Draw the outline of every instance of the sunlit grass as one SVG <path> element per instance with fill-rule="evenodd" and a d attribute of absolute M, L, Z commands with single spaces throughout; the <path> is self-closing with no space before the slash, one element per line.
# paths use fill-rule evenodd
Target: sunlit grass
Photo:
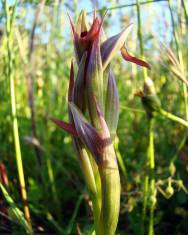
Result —
<path fill-rule="evenodd" d="M 49 117 L 55 117 L 68 121 L 68 110 L 67 106 L 68 84 L 70 66 L 74 51 L 71 41 L 71 31 L 67 29 L 69 25 L 65 12 L 69 12 L 74 20 L 78 17 L 80 5 L 79 1 L 69 2 L 53 1 L 42 1 L 45 5 L 37 22 L 34 16 L 39 8 L 38 2 L 19 1 L 14 13 L 13 1 L 3 1 L 11 5 L 1 8 L 0 61 L 0 123 L 0 162 L 6 166 L 7 178 L 9 182 L 9 188 L 5 184 L 1 188 L 3 198 L 2 211 L 7 216 L 9 223 L 0 213 L 0 225 L 3 220 L 0 232 L 4 232 L 3 228 L 8 227 L 13 234 L 22 230 L 27 230 L 30 222 L 28 211 L 29 205 L 34 232 L 65 234 L 91 234 L 93 230 L 93 209 L 91 199 L 84 183 L 84 178 L 74 153 L 71 138 L 54 126 Z M 105 19 L 104 28 L 108 35 L 113 35 L 116 28 L 124 28 L 128 23 L 133 22 L 134 26 L 131 33 L 127 39 L 127 48 L 134 54 L 150 63 L 151 67 L 150 71 L 121 62 L 119 53 L 112 64 L 118 88 L 120 100 L 120 117 L 114 146 L 118 160 L 121 182 L 121 206 L 117 234 L 134 235 L 139 234 L 144 222 L 143 234 L 163 234 L 164 228 L 166 233 L 183 235 L 188 233 L 186 225 L 187 212 L 186 208 L 187 198 L 187 145 L 188 127 L 187 62 L 188 55 L 187 42 L 187 1 L 137 1 L 125 3 L 121 1 L 111 1 L 97 4 L 97 14 L 102 15 L 108 7 L 107 15 Z M 162 109 L 156 111 L 150 121 L 141 101 L 135 94 L 140 92 L 144 83 L 148 76 L 153 80 Z M 34 119 L 37 135 L 33 134 L 32 106 L 28 94 L 29 89 L 28 78 L 32 78 L 32 91 L 35 115 Z M 36 22 L 33 42 L 34 49 L 31 54 L 31 35 Z M 159 10 L 167 12 L 159 18 L 157 14 Z M 88 8 L 86 12 L 92 22 L 92 14 Z M 8 209 L 14 204 L 13 213 Z M 0 171 L 0 182 L 4 173 Z M 16 163 L 18 164 L 18 176 L 17 178 Z M 41 156 L 37 159 L 39 149 Z M 19 214 L 15 220 L 15 212 Z M 174 219 L 179 222 L 173 224 Z M 87 3 L 86 7 L 93 4 Z"/>

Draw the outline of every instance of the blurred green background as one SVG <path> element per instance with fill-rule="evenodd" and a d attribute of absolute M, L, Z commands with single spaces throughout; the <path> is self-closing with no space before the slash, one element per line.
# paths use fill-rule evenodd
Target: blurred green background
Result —
<path fill-rule="evenodd" d="M 40 8 L 39 1 L 29 1 L 18 1 L 14 31 L 14 68 L 17 112 L 24 169 L 32 221 L 36 233 L 61 234 L 79 234 L 79 230 L 84 234 L 91 234 L 92 222 L 91 204 L 78 162 L 69 136 L 50 121 L 48 117 L 54 117 L 68 121 L 67 102 L 67 92 L 71 59 L 74 57 L 72 35 L 67 14 L 68 12 L 75 22 L 79 15 L 80 9 L 84 9 L 88 14 L 88 18 L 91 22 L 93 8 L 100 9 L 99 16 L 103 15 L 106 8 L 110 8 L 107 13 L 104 24 L 104 29 L 108 36 L 112 36 L 132 22 L 134 26 L 126 42 L 127 49 L 136 56 L 140 57 L 140 44 L 138 37 L 137 9 L 134 1 L 113 0 L 99 1 L 80 0 L 68 1 L 58 0 L 54 1 L 50 0 L 46 1 L 43 9 L 37 17 Z M 139 97 L 134 96 L 143 84 L 143 69 L 135 65 L 124 61 L 118 53 L 112 63 L 112 67 L 116 76 L 120 100 L 120 116 L 117 134 L 119 138 L 119 152 L 123 158 L 124 168 L 120 167 L 122 185 L 121 208 L 117 234 L 139 235 L 142 204 L 142 193 L 147 145 L 147 119 Z M 184 1 L 178 0 L 172 0 L 170 10 L 168 1 L 146 1 L 140 5 L 141 23 L 145 59 L 152 67 L 148 74 L 154 82 L 163 107 L 170 112 L 185 119 L 185 107 L 182 84 L 172 73 L 164 50 L 159 47 L 161 41 L 177 53 L 175 34 L 178 39 L 178 48 L 181 52 L 185 69 L 188 61 L 188 46 L 186 5 Z M 156 180 L 165 192 L 168 177 L 172 176 L 174 183 L 174 195 L 167 200 L 159 190 L 157 196 L 157 205 L 155 213 L 155 230 L 158 235 L 168 234 L 175 235 L 183 235 L 188 234 L 188 198 L 185 191 L 178 187 L 179 180 L 183 180 L 185 187 L 188 182 L 188 147 L 187 130 L 176 124 L 157 116 L 154 129 L 156 164 Z M 12 130 L 9 81 L 6 79 L 5 72 L 7 53 L 6 49 L 5 16 L 2 4 L 0 2 L 0 163 L 6 167 L 10 194 L 21 210 L 22 207 L 15 158 L 15 154 Z M 10 221 L 0 214 L 0 233 L 24 234 L 19 224 Z M 32 135 L 31 110 L 29 104 L 28 87 L 28 77 L 33 81 L 33 98 L 35 107 L 36 140 Z M 0 212 L 6 209 L 6 202 L 0 198 Z M 40 165 L 37 159 L 38 155 L 43 160 Z M 35 37 L 32 39 L 33 28 Z M 126 172 L 122 170 L 126 167 Z M 174 171 L 172 175 L 172 166 Z M 15 1 L 11 0 L 10 4 Z"/>

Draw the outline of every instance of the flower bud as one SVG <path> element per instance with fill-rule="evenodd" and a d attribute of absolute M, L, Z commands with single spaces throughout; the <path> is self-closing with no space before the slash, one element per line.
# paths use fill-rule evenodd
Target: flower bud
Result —
<path fill-rule="evenodd" d="M 183 186 L 183 181 L 182 180 L 178 180 L 177 183 L 177 185 L 179 189 L 183 187 L 184 185 Z"/>
<path fill-rule="evenodd" d="M 79 64 L 84 53 L 86 52 L 90 53 L 91 47 L 93 43 L 93 42 L 99 35 L 101 27 L 102 26 L 97 16 L 93 21 L 92 25 L 91 25 L 90 29 L 88 29 L 88 25 L 86 21 L 85 14 L 84 12 L 80 15 L 77 26 L 76 28 L 69 16 L 69 18 L 72 29 L 74 46 L 77 63 L 78 64 Z"/>
<path fill-rule="evenodd" d="M 85 75 L 86 61 L 87 57 L 87 53 L 84 53 L 79 64 L 78 69 L 77 77 L 75 82 L 74 95 L 74 103 L 78 106 L 80 110 L 84 113 L 84 112 L 86 108 L 86 102 L 85 98 L 86 92 L 84 88 L 85 88 L 85 80 L 84 82 Z"/>
<path fill-rule="evenodd" d="M 149 77 L 145 80 L 144 85 L 142 100 L 142 103 L 148 115 L 148 116 L 152 117 L 154 112 L 156 112 L 160 110 L 161 104 L 159 99 L 157 95 L 156 96 L 156 91 L 152 80 Z"/>
<path fill-rule="evenodd" d="M 116 52 L 122 48 L 127 37 L 129 33 L 132 28 L 132 26 L 134 25 L 130 24 L 124 30 L 118 34 L 109 38 L 105 41 L 104 42 L 101 46 L 101 52 L 103 67 L 104 71 L 106 69 L 113 57 Z"/>
<path fill-rule="evenodd" d="M 88 104 L 89 115 L 93 125 L 98 129 L 100 128 L 99 119 L 96 108 L 96 99 L 101 109 L 102 113 L 104 113 L 104 100 L 103 89 L 103 74 L 102 61 L 100 51 L 100 42 L 98 37 L 94 42 L 91 51 L 88 63 L 86 77 L 86 81 L 87 97 L 86 97 Z"/>
<path fill-rule="evenodd" d="M 113 73 L 110 68 L 110 70 L 109 71 L 107 89 L 106 99 L 105 108 L 105 119 L 109 129 L 112 140 L 113 140 L 116 135 L 117 126 L 119 118 L 119 97 L 118 93 L 115 79 Z"/>

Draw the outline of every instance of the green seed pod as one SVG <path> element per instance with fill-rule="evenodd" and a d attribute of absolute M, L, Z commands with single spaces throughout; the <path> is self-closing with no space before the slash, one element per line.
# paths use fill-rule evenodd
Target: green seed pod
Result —
<path fill-rule="evenodd" d="M 168 186 L 165 191 L 167 198 L 169 198 L 174 194 L 174 190 L 172 186 Z"/>
<path fill-rule="evenodd" d="M 179 189 L 183 187 L 183 181 L 181 180 L 179 180 L 176 182 Z"/>

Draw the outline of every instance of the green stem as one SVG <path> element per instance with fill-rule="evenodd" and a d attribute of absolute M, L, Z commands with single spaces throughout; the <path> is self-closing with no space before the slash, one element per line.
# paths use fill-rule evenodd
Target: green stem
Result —
<path fill-rule="evenodd" d="M 175 162 L 179 155 L 180 150 L 184 147 L 185 144 L 188 137 L 188 133 L 187 132 L 180 142 L 175 153 L 172 158 L 171 161 L 173 164 Z"/>
<path fill-rule="evenodd" d="M 78 213 L 78 211 L 80 207 L 80 205 L 83 199 L 84 199 L 84 195 L 82 194 L 81 194 L 78 199 L 76 205 L 72 216 L 70 220 L 67 228 L 66 235 L 72 234 L 70 233 L 72 232 L 76 217 Z"/>
<path fill-rule="evenodd" d="M 102 205 L 99 223 L 98 229 L 96 233 L 96 235 L 114 235 L 117 226 L 119 213 L 120 201 L 120 179 L 119 172 L 118 168 L 105 167 L 105 168 L 101 167 L 100 171 L 102 188 Z"/>
<path fill-rule="evenodd" d="M 125 182 L 127 185 L 128 180 L 128 176 L 127 171 L 125 164 L 123 160 L 123 158 L 119 150 L 119 139 L 117 135 L 116 136 L 113 142 L 115 151 L 116 153 L 117 158 L 119 166 L 125 178 Z"/>
<path fill-rule="evenodd" d="M 141 234 L 144 234 L 145 232 L 145 221 L 147 205 L 148 196 L 149 182 L 149 171 L 148 173 L 149 154 L 150 144 L 148 147 L 146 163 L 146 171 L 144 179 L 143 199 L 142 216 L 142 220 Z M 140 1 L 138 0 L 136 1 L 137 15 L 138 30 L 138 34 L 140 49 L 140 53 L 143 60 L 144 58 L 144 51 L 143 44 L 142 31 L 141 22 L 140 5 Z M 144 67 L 143 72 L 143 76 L 146 81 L 147 78 L 147 71 Z"/>
<path fill-rule="evenodd" d="M 185 83 L 183 83 L 183 90 L 184 96 L 185 110 L 186 121 L 188 121 L 188 96 L 187 87 Z"/>
<path fill-rule="evenodd" d="M 155 178 L 154 174 L 155 166 L 154 147 L 154 143 L 153 128 L 153 120 L 151 117 L 149 120 L 149 148 L 148 155 L 150 175 L 149 185 L 150 191 L 150 209 L 149 220 L 148 235 L 154 235 L 154 211 L 156 202 L 155 187 Z"/>
<path fill-rule="evenodd" d="M 150 189 L 150 199 L 154 193 L 153 192 L 154 173 L 154 153 L 153 134 L 152 128 L 153 124 L 153 118 L 149 118 L 148 121 L 148 145 L 147 152 L 146 169 L 144 181 L 143 199 L 142 218 L 142 230 L 141 234 L 145 234 L 145 222 L 147 206 L 147 203 L 149 191 Z M 151 202 L 150 205 L 150 214 L 151 222 L 150 221 L 151 225 L 153 220 L 153 215 L 151 212 L 152 211 L 151 206 Z"/>
<path fill-rule="evenodd" d="M 58 214 L 58 218 L 60 221 L 61 217 L 61 204 L 59 200 L 58 194 L 55 182 L 54 173 L 52 164 L 51 160 L 51 156 L 47 153 L 46 154 L 46 162 L 48 174 L 50 186 L 51 186 L 52 195 L 57 214 Z"/>
<path fill-rule="evenodd" d="M 178 35 L 176 33 L 176 26 L 175 21 L 173 15 L 172 7 L 171 4 L 171 0 L 169 0 L 168 3 L 168 5 L 170 13 L 171 18 L 172 26 L 174 37 L 176 49 L 178 56 L 179 56 L 178 50 L 179 51 L 178 39 Z"/>
<path fill-rule="evenodd" d="M 140 6 L 140 1 L 138 0 L 136 1 L 137 15 L 138 31 L 138 35 L 140 47 L 140 51 L 141 57 L 144 61 L 144 54 L 143 41 L 142 32 L 141 21 Z M 143 68 L 143 74 L 145 80 L 147 77 L 147 69 L 145 68 Z"/>
<path fill-rule="evenodd" d="M 121 5 L 108 8 L 105 9 L 109 11 L 111 10 L 122 9 L 120 8 L 131 7 L 136 6 L 136 3 L 131 3 L 133 4 L 125 4 Z M 151 3 L 155 3 L 165 1 L 169 1 L 167 0 L 151 0 L 149 1 L 150 0 L 146 1 L 140 2 L 140 5 L 145 5 Z M 97 10 L 97 12 L 103 12 L 104 10 L 104 8 Z M 88 12 L 91 13 L 93 12 Z"/>
<path fill-rule="evenodd" d="M 141 25 L 141 21 L 140 6 L 140 1 L 138 0 L 136 1 L 137 15 L 138 30 L 138 34 L 140 46 L 140 53 L 142 57 L 144 56 L 143 43 L 142 32 Z"/>
<path fill-rule="evenodd" d="M 181 0 L 184 11 L 185 16 L 186 20 L 187 25 L 188 23 L 188 14 L 187 9 L 185 3 L 185 1 L 183 0 Z"/>
<path fill-rule="evenodd" d="M 7 49 L 7 71 L 6 75 L 10 82 L 10 90 L 11 108 L 12 120 L 13 130 L 13 134 L 15 149 L 16 157 L 16 161 L 18 172 L 20 186 L 21 194 L 23 205 L 25 217 L 30 227 L 31 232 L 32 234 L 32 228 L 31 223 L 30 214 L 27 202 L 27 194 L 25 184 L 24 172 L 23 167 L 21 151 L 19 136 L 18 123 L 16 109 L 16 97 L 14 83 L 14 72 L 13 45 L 13 35 L 15 8 L 16 8 L 17 0 L 12 8 L 11 9 L 8 3 L 8 0 L 3 1 L 6 15 L 6 25 L 7 45 L 6 43 Z"/>
<path fill-rule="evenodd" d="M 147 161 L 146 166 L 147 168 L 145 173 L 144 182 L 143 196 L 143 200 L 142 215 L 142 229 L 141 234 L 145 234 L 145 223 L 146 213 L 147 205 L 148 195 L 149 183 L 149 179 L 148 164 L 148 153 L 147 155 Z M 149 145 L 148 148 L 149 150 Z"/>
<path fill-rule="evenodd" d="M 144 115 L 145 111 L 144 110 L 133 108 L 127 106 L 121 105 L 120 104 L 120 109 L 124 110 L 128 111 L 126 110 L 138 113 L 143 113 Z"/>
<path fill-rule="evenodd" d="M 101 207 L 101 212 L 100 214 L 98 227 L 96 231 L 96 235 L 114 235 L 117 227 L 119 215 L 120 203 L 120 188 L 121 190 L 120 182 L 120 178 L 117 160 L 113 144 L 112 143 L 110 144 L 105 146 L 102 154 L 100 163 L 98 165 L 101 181 L 102 202 Z"/>
<path fill-rule="evenodd" d="M 172 114 L 162 109 L 160 109 L 159 114 L 169 119 L 182 125 L 187 128 L 188 128 L 188 122 L 183 119 Z"/>

